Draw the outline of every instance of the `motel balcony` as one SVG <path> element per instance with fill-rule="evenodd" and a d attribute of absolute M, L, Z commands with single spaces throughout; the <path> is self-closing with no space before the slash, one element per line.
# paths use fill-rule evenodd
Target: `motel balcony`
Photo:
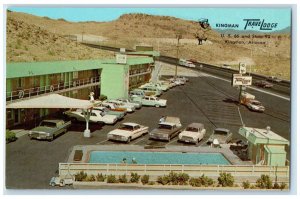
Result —
<path fill-rule="evenodd" d="M 149 67 L 148 69 L 144 69 L 134 70 L 130 70 L 129 75 L 129 77 L 132 77 L 144 75 L 151 73 L 152 71 Z"/>
<path fill-rule="evenodd" d="M 85 88 L 93 86 L 97 86 L 100 85 L 101 78 L 98 76 L 94 77 L 93 77 L 82 79 L 77 79 L 72 81 L 66 82 L 63 81 L 59 83 L 55 84 L 38 87 L 36 87 L 25 89 L 19 88 L 16 90 L 8 92 L 6 92 L 6 103 L 9 103 L 21 100 L 30 98 L 49 94 L 53 93 L 57 93 L 57 94 Z"/>

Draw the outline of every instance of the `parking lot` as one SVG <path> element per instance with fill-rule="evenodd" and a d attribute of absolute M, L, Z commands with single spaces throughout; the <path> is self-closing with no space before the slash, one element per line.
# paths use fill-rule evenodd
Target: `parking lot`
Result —
<path fill-rule="evenodd" d="M 238 139 L 242 138 L 238 134 L 238 129 L 242 124 L 240 114 L 246 126 L 258 128 L 266 128 L 266 126 L 271 126 L 271 130 L 289 140 L 290 140 L 290 101 L 274 96 L 254 90 L 247 90 L 252 93 L 266 106 L 266 113 L 261 113 L 251 112 L 245 106 L 240 106 L 225 99 L 232 97 L 238 99 L 239 91 L 235 88 L 231 87 L 230 83 L 225 81 L 204 75 L 199 77 L 191 77 L 189 82 L 182 86 L 178 86 L 164 93 L 161 98 L 168 100 L 166 108 L 145 107 L 130 114 L 127 114 L 123 120 L 114 125 L 110 125 L 100 126 L 95 124 L 91 124 L 92 138 L 84 138 L 82 133 L 85 128 L 85 123 L 79 123 L 73 124 L 69 131 L 51 142 L 34 140 L 30 140 L 27 136 L 22 136 L 15 142 L 6 145 L 6 184 L 7 188 L 26 189 L 37 189 L 50 188 L 49 183 L 50 178 L 57 175 L 58 163 L 66 161 L 69 152 L 72 146 L 79 145 L 99 144 L 100 145 L 113 145 L 117 146 L 123 143 L 108 141 L 106 137 L 107 133 L 118 126 L 122 122 L 134 122 L 148 126 L 151 130 L 156 127 L 161 116 L 172 116 L 179 117 L 184 127 L 193 122 L 199 122 L 204 124 L 207 132 L 203 140 L 197 145 L 180 143 L 177 138 L 173 138 L 170 142 L 165 142 L 149 140 L 149 135 L 144 136 L 130 142 L 131 145 L 151 146 L 156 147 L 167 145 L 188 145 L 191 147 L 201 147 L 206 146 L 206 141 L 215 127 L 222 127 L 230 129 L 233 134 L 233 139 Z M 240 111 L 239 115 L 238 107 Z"/>

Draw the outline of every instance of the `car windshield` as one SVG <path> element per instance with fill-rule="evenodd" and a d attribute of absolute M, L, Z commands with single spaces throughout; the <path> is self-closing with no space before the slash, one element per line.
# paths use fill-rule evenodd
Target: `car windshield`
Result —
<path fill-rule="evenodd" d="M 161 124 L 160 124 L 158 128 L 159 129 L 166 129 L 171 130 L 172 128 L 172 126 L 171 125 Z"/>
<path fill-rule="evenodd" d="M 220 130 L 216 130 L 215 129 L 214 134 L 221 135 L 227 135 L 227 131 Z"/>
<path fill-rule="evenodd" d="M 124 125 L 124 124 L 119 127 L 120 130 L 133 131 L 133 129 L 134 131 L 133 126 L 128 125 Z"/>
<path fill-rule="evenodd" d="M 48 122 L 45 121 L 41 122 L 40 126 L 54 127 L 56 127 L 56 123 L 52 122 Z"/>
<path fill-rule="evenodd" d="M 197 132 L 198 132 L 198 129 L 193 127 L 188 127 L 187 126 L 186 131 Z"/>

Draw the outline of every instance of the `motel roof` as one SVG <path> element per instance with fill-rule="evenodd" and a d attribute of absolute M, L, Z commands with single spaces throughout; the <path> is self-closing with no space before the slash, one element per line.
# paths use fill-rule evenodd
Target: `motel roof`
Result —
<path fill-rule="evenodd" d="M 105 68 L 106 67 L 111 67 L 111 65 L 119 66 L 145 64 L 149 63 L 153 63 L 154 61 L 152 57 L 127 57 L 127 64 L 120 64 L 116 63 L 116 59 L 110 59 L 102 60 L 98 59 L 92 60 L 82 60 L 60 61 L 34 62 L 15 62 L 6 64 L 6 78 L 10 78 L 27 77 L 34 76 L 51 74 L 68 72 L 88 70 Z"/>

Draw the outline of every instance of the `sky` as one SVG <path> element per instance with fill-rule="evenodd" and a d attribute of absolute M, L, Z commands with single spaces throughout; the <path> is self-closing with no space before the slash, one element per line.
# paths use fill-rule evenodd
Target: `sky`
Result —
<path fill-rule="evenodd" d="M 62 18 L 72 22 L 87 21 L 111 21 L 116 19 L 120 16 L 127 13 L 142 13 L 156 15 L 171 16 L 188 20 L 193 20 L 197 21 L 199 19 L 204 18 L 208 19 L 212 28 L 216 28 L 216 23 L 239 24 L 238 30 L 243 30 L 246 23 L 245 19 L 264 19 L 268 23 L 277 23 L 277 27 L 273 30 L 279 30 L 290 26 L 291 14 L 290 8 L 207 8 L 192 8 L 188 7 L 184 8 L 144 8 L 116 8 L 94 7 L 95 8 L 87 7 L 37 7 L 26 7 L 8 7 L 8 9 L 18 12 L 22 12 L 39 16 L 46 16 L 53 19 L 57 19 Z"/>

